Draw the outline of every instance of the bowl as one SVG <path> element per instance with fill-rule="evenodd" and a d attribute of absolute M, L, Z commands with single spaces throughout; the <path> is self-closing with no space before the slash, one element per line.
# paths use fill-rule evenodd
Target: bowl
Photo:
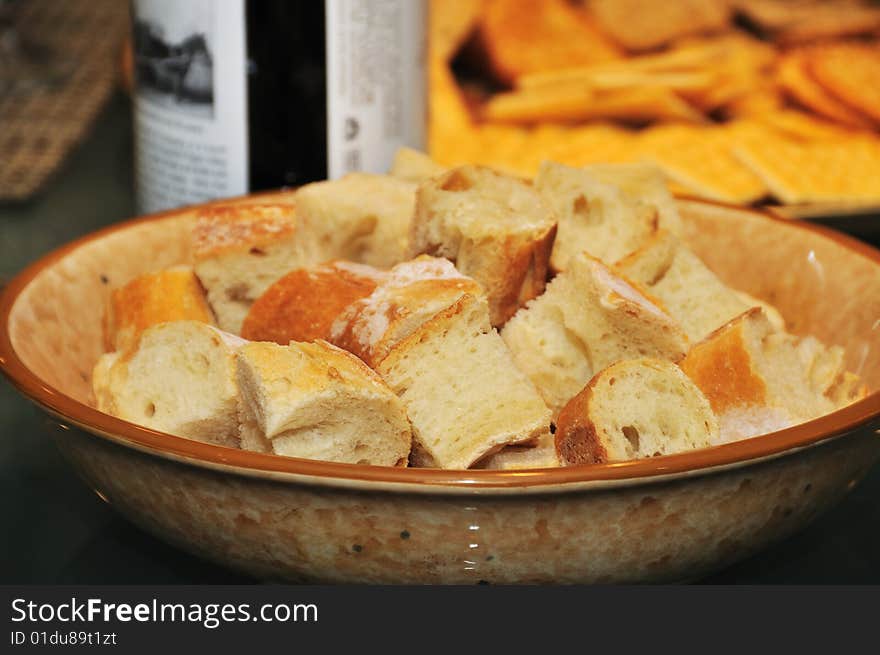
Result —
<path fill-rule="evenodd" d="M 190 261 L 187 238 L 194 212 L 190 209 L 162 213 L 117 224 L 73 242 L 39 260 L 11 281 L 0 299 L 0 367 L 19 390 L 53 417 L 63 429 L 53 431 L 58 448 L 96 493 L 134 523 L 162 539 L 215 562 L 266 580 L 377 583 L 613 583 L 691 580 L 724 567 L 801 528 L 848 492 L 880 456 L 880 392 L 813 421 L 757 438 L 676 455 L 620 463 L 525 471 L 403 469 L 320 462 L 223 448 L 150 430 L 96 411 L 90 392 L 90 371 L 102 350 L 101 315 L 110 289 L 143 272 Z M 783 220 L 751 210 L 679 198 L 687 243 L 728 283 L 776 305 L 789 320 L 791 331 L 847 346 L 848 368 L 862 375 L 872 390 L 880 389 L 880 251 L 822 227 Z"/>

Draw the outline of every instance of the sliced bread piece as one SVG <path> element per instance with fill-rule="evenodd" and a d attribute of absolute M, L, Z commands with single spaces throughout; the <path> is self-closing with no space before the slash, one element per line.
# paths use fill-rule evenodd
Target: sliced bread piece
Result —
<path fill-rule="evenodd" d="M 401 401 L 376 374 L 354 356 L 319 339 L 312 343 L 291 343 L 288 347 L 272 343 L 250 343 L 241 348 L 237 361 L 237 378 L 241 393 L 242 447 L 287 456 L 330 461 L 388 466 L 405 465 L 410 451 L 411 428 Z"/>
<path fill-rule="evenodd" d="M 350 304 L 338 317 L 331 327 L 331 342 L 351 352 L 373 367 L 386 356 L 392 347 L 411 334 L 419 327 L 467 293 L 486 303 L 482 289 L 474 280 L 460 274 L 448 260 L 422 255 L 410 261 L 399 264 L 390 270 L 371 294 Z"/>
<path fill-rule="evenodd" d="M 237 448 L 239 439 L 238 408 L 238 392 L 235 377 L 235 353 L 246 341 L 198 321 L 176 321 L 148 327 L 130 350 L 102 355 L 94 370 L 92 383 L 98 410 L 155 430 L 200 441 Z"/>
<path fill-rule="evenodd" d="M 389 175 L 412 182 L 419 183 L 441 174 L 446 171 L 446 167 L 433 160 L 428 154 L 405 147 L 397 149 Z"/>
<path fill-rule="evenodd" d="M 615 268 L 630 279 L 639 284 L 662 302 L 671 316 L 677 320 L 692 341 L 698 341 L 750 308 L 736 292 L 725 285 L 699 258 L 671 233 L 661 230 L 640 248 L 620 261 Z"/>
<path fill-rule="evenodd" d="M 532 444 L 528 444 L 507 446 L 477 463 L 473 468 L 486 469 L 511 470 L 560 467 L 560 463 L 555 448 L 554 436 L 548 432 L 540 437 Z"/>
<path fill-rule="evenodd" d="M 184 266 L 177 266 L 157 272 L 144 274 L 136 277 L 123 286 L 111 292 L 104 317 L 105 348 L 109 351 L 126 350 L 135 344 L 141 333 L 148 327 L 161 323 L 180 320 L 192 320 L 213 324 L 214 318 L 198 279 L 191 268 Z"/>
<path fill-rule="evenodd" d="M 252 305 L 242 325 L 241 332 L 242 337 L 254 341 L 270 341 L 285 346 L 291 341 L 311 341 L 317 339 L 329 339 L 332 325 L 342 311 L 352 303 L 370 295 L 386 275 L 383 271 L 370 266 L 343 261 L 333 261 L 323 264 L 294 270 L 282 277 L 266 290 Z"/>
<path fill-rule="evenodd" d="M 548 262 L 556 231 L 556 219 L 546 202 L 525 182 L 484 167 L 462 165 L 419 185 L 415 214 L 410 233 L 409 252 L 412 257 L 425 253 L 450 259 L 462 274 L 473 278 L 482 286 L 488 299 L 493 325 L 500 326 L 526 302 L 543 292 L 547 276 Z"/>
<path fill-rule="evenodd" d="M 752 308 L 692 347 L 681 363 L 682 368 L 706 395 L 720 420 L 722 440 L 728 441 L 747 438 L 800 423 L 830 412 L 848 402 L 836 395 L 836 384 L 843 384 L 844 396 L 851 393 L 858 397 L 859 388 L 835 360 L 838 350 L 827 351 L 823 345 L 812 339 L 805 342 L 792 335 L 776 330 L 761 308 Z"/>
<path fill-rule="evenodd" d="M 674 360 L 683 356 L 688 346 L 688 340 L 678 324 L 663 311 L 660 306 L 627 280 L 613 273 L 600 261 L 590 258 L 575 259 L 566 272 L 559 274 L 548 286 L 546 292 L 517 313 L 500 332 L 512 353 L 517 366 L 527 374 L 555 414 L 599 371 L 618 361 L 646 356 Z"/>
<path fill-rule="evenodd" d="M 305 252 L 299 239 L 295 209 L 291 204 L 232 204 L 210 206 L 199 211 L 193 233 L 193 249 L 196 274 L 207 292 L 207 296 L 221 329 L 238 335 L 242 323 L 251 305 L 272 283 L 291 270 L 312 263 L 310 256 Z"/>
<path fill-rule="evenodd" d="M 718 441 L 719 424 L 709 402 L 697 386 L 673 362 L 642 358 L 617 363 L 599 372 L 579 394 L 570 401 L 559 415 L 555 437 L 556 450 L 562 464 L 568 465 L 616 462 L 683 452 L 713 445 Z"/>
<path fill-rule="evenodd" d="M 412 182 L 391 176 L 362 173 L 351 173 L 339 179 L 308 184 L 296 191 L 297 212 L 303 225 L 303 232 L 320 261 L 343 259 L 385 268 L 404 260 L 410 224 L 414 210 L 416 185 Z"/>
<path fill-rule="evenodd" d="M 551 207 L 558 220 L 558 234 L 553 249 L 550 262 L 553 270 L 559 272 L 567 270 L 571 260 L 580 258 L 584 252 L 610 265 L 642 245 L 657 230 L 658 212 L 656 208 L 626 193 L 616 186 L 603 181 L 586 170 L 546 161 L 540 168 L 534 183 L 537 190 Z"/>
<path fill-rule="evenodd" d="M 644 163 L 607 163 L 584 166 L 584 170 L 601 182 L 618 188 L 631 198 L 642 202 L 657 209 L 659 228 L 677 235 L 682 234 L 682 222 L 675 200 L 672 195 L 662 170 L 655 165 Z"/>
<path fill-rule="evenodd" d="M 527 377 L 516 368 L 504 343 L 491 326 L 485 304 L 466 294 L 397 344 L 377 366 L 376 370 L 402 399 L 413 425 L 413 436 L 422 460 L 440 468 L 464 469 L 505 446 L 529 441 L 546 433 L 550 424 L 550 412 Z"/>

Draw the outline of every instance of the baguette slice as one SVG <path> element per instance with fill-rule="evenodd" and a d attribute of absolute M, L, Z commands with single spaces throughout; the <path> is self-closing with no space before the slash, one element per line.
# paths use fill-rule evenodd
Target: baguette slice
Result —
<path fill-rule="evenodd" d="M 289 204 L 231 204 L 207 207 L 197 214 L 193 235 L 193 245 L 196 274 L 207 291 L 208 300 L 222 330 L 236 334 L 240 333 L 241 325 L 252 303 L 275 281 L 292 269 L 312 263 L 309 255 L 305 252 L 299 239 L 294 206 Z"/>
<path fill-rule="evenodd" d="M 242 325 L 241 334 L 243 338 L 255 341 L 268 341 L 286 345 L 291 341 L 311 341 L 317 339 L 329 339 L 332 325 L 342 311 L 352 303 L 370 295 L 386 276 L 383 271 L 369 266 L 343 261 L 333 261 L 321 265 L 294 270 L 279 279 L 260 296 L 251 307 Z"/>
<path fill-rule="evenodd" d="M 410 231 L 409 252 L 411 257 L 424 253 L 451 259 L 462 274 L 473 278 L 484 288 L 489 303 L 492 325 L 501 326 L 521 305 L 544 292 L 549 258 L 556 232 L 556 220 L 545 201 L 525 182 L 484 167 L 474 166 L 461 166 L 424 182 L 418 188 L 415 214 Z"/>
<path fill-rule="evenodd" d="M 239 440 L 238 413 L 238 393 L 235 377 L 235 353 L 245 343 L 242 339 L 197 321 L 176 321 L 148 327 L 130 350 L 105 354 L 99 360 L 93 372 L 93 389 L 99 410 L 148 428 L 200 441 L 237 448 Z"/>
<path fill-rule="evenodd" d="M 157 272 L 140 275 L 111 293 L 104 317 L 104 327 L 105 347 L 107 351 L 127 350 L 135 344 L 143 331 L 152 325 L 179 320 L 194 320 L 214 325 L 214 318 L 198 279 L 190 267 L 178 266 Z"/>
<path fill-rule="evenodd" d="M 295 457 L 341 462 L 390 466 L 405 465 L 410 451 L 411 428 L 402 403 L 377 375 L 356 358 L 326 342 L 318 340 L 312 343 L 291 343 L 288 347 L 272 343 L 249 343 L 240 350 L 237 362 L 237 378 L 241 393 L 241 448 Z"/>
<path fill-rule="evenodd" d="M 442 468 L 465 469 L 486 456 L 508 445 L 529 441 L 549 432 L 550 413 L 531 383 L 515 366 L 502 340 L 491 326 L 485 304 L 470 295 L 464 295 L 452 305 L 421 326 L 392 349 L 375 368 L 402 400 L 412 423 L 418 461 Z"/>
<path fill-rule="evenodd" d="M 391 176 L 419 184 L 448 170 L 425 153 L 404 147 L 397 150 L 390 172 Z"/>
<path fill-rule="evenodd" d="M 623 461 L 683 452 L 713 445 L 718 441 L 719 424 L 709 402 L 696 385 L 672 362 L 643 358 L 617 363 L 599 372 L 582 391 L 568 403 L 559 416 L 555 438 L 557 454 L 563 465 L 590 464 Z"/>
<path fill-rule="evenodd" d="M 688 341 L 680 326 L 662 310 L 660 306 L 627 280 L 614 274 L 600 261 L 585 256 L 574 261 L 566 272 L 560 274 L 549 284 L 545 293 L 522 309 L 507 323 L 501 334 L 511 351 L 517 366 L 529 376 L 555 415 L 597 372 L 618 361 L 642 357 L 678 360 L 687 351 Z"/>
<path fill-rule="evenodd" d="M 660 231 L 639 249 L 617 263 L 616 270 L 642 286 L 665 305 L 671 316 L 677 320 L 692 341 L 699 341 L 751 307 L 736 292 L 728 287 L 690 250 L 669 232 Z"/>
<path fill-rule="evenodd" d="M 335 259 L 345 259 L 383 268 L 389 267 L 405 259 L 409 227 L 414 210 L 416 186 L 413 182 L 386 175 L 351 173 L 337 180 L 323 181 L 305 185 L 296 191 L 297 210 L 303 224 L 303 232 L 320 261 Z"/>
<path fill-rule="evenodd" d="M 558 236 L 553 247 L 550 263 L 555 272 L 566 271 L 572 259 L 578 259 L 584 251 L 610 265 L 642 245 L 656 231 L 658 224 L 658 212 L 656 208 L 626 193 L 616 186 L 603 181 L 589 171 L 552 162 L 544 162 L 535 179 L 535 187 L 552 209 L 558 220 Z"/>
<path fill-rule="evenodd" d="M 720 421 L 722 441 L 728 441 L 747 438 L 780 429 L 815 418 L 861 397 L 864 388 L 854 375 L 843 370 L 842 359 L 835 361 L 839 352 L 835 349 L 829 350 L 813 338 L 806 341 L 776 330 L 761 308 L 752 308 L 695 345 L 681 362 L 681 366 L 708 398 Z"/>
<path fill-rule="evenodd" d="M 422 255 L 411 261 L 402 263 L 393 268 L 370 295 L 351 303 L 337 318 L 330 330 L 330 342 L 356 355 L 373 368 L 393 347 L 438 313 L 450 306 L 466 293 L 478 298 L 485 304 L 482 288 L 473 280 L 460 274 L 448 260 Z"/>

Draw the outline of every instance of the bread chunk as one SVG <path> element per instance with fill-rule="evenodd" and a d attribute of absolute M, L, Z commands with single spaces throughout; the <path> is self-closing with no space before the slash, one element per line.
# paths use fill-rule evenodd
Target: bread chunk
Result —
<path fill-rule="evenodd" d="M 435 161 L 428 154 L 408 148 L 399 148 L 396 152 L 390 173 L 394 177 L 411 182 L 419 183 L 441 174 L 447 170 L 444 166 Z"/>
<path fill-rule="evenodd" d="M 507 446 L 482 460 L 473 468 L 504 470 L 513 470 L 560 467 L 560 463 L 556 452 L 554 438 L 549 432 L 540 437 L 532 444 L 528 444 Z"/>
<path fill-rule="evenodd" d="M 657 210 L 659 228 L 680 236 L 682 232 L 682 222 L 675 200 L 670 191 L 665 177 L 661 169 L 654 165 L 642 163 L 610 163 L 586 165 L 583 169 L 600 182 L 618 188 L 632 199 L 641 201 Z"/>
<path fill-rule="evenodd" d="M 585 257 L 574 260 L 566 272 L 560 274 L 549 284 L 545 293 L 522 309 L 507 324 L 500 333 L 513 354 L 516 365 L 529 376 L 555 415 L 597 372 L 618 361 L 642 357 L 676 360 L 687 352 L 688 341 L 679 324 L 629 281 L 614 274 L 598 260 Z"/>
<path fill-rule="evenodd" d="M 140 275 L 121 287 L 111 292 L 104 317 L 104 327 L 105 347 L 107 351 L 126 350 L 134 345 L 143 331 L 152 325 L 179 320 L 194 320 L 214 325 L 214 318 L 198 279 L 191 268 L 184 266 L 177 266 L 157 272 Z"/>
<path fill-rule="evenodd" d="M 692 381 L 672 362 L 647 358 L 641 358 L 617 363 L 599 372 L 582 391 L 568 403 L 559 416 L 555 438 L 557 454 L 564 465 L 589 464 L 624 461 L 677 453 L 710 446 L 717 442 L 719 433 L 718 421 L 706 398 Z"/>
<path fill-rule="evenodd" d="M 535 188 L 552 208 L 558 220 L 558 234 L 553 249 L 550 262 L 554 271 L 565 271 L 572 260 L 578 258 L 585 252 L 610 265 L 644 244 L 658 227 L 658 212 L 656 208 L 629 195 L 616 186 L 605 182 L 586 170 L 546 161 L 540 168 L 535 180 Z"/>
<path fill-rule="evenodd" d="M 237 378 L 241 393 L 241 447 L 288 456 L 329 461 L 390 466 L 405 465 L 410 451 L 411 428 L 402 403 L 379 377 L 354 356 L 319 339 L 312 343 L 291 343 L 288 347 L 272 343 L 249 343 L 240 350 L 237 362 Z"/>
<path fill-rule="evenodd" d="M 619 262 L 616 267 L 621 273 L 639 284 L 662 302 L 672 317 L 678 321 L 692 341 L 699 341 L 751 307 L 732 289 L 728 287 L 690 250 L 669 232 L 661 231 L 640 248 Z"/>
<path fill-rule="evenodd" d="M 450 306 L 465 294 L 470 294 L 485 304 L 485 298 L 482 289 L 474 280 L 460 274 L 448 260 L 422 255 L 411 261 L 402 263 L 392 268 L 370 295 L 352 303 L 341 313 L 331 327 L 331 342 L 356 355 L 372 367 L 385 358 L 390 349 L 440 312 Z"/>
<path fill-rule="evenodd" d="M 495 330 L 491 326 L 485 304 L 467 294 L 421 326 L 393 348 L 375 368 L 402 400 L 413 425 L 414 452 L 422 453 L 419 460 L 440 468 L 465 469 L 481 459 L 507 445 L 530 441 L 549 431 L 550 413 L 528 378 L 514 366 L 509 352 Z"/>
<path fill-rule="evenodd" d="M 99 410 L 151 429 L 204 442 L 237 448 L 239 440 L 238 409 L 238 393 L 235 377 L 235 353 L 245 342 L 239 338 L 197 321 L 175 321 L 148 327 L 130 350 L 105 354 L 99 360 L 93 372 L 93 389 Z"/>
<path fill-rule="evenodd" d="M 323 181 L 305 185 L 296 191 L 297 211 L 303 226 L 303 235 L 320 261 L 342 259 L 387 268 L 405 259 L 409 227 L 414 211 L 416 185 L 412 182 L 391 176 L 362 173 L 351 173 L 337 180 Z"/>
<path fill-rule="evenodd" d="M 289 204 L 240 204 L 208 206 L 198 212 L 193 234 L 193 245 L 196 274 L 207 292 L 207 296 L 221 329 L 236 334 L 240 333 L 241 325 L 251 305 L 272 283 L 291 270 L 312 263 L 299 240 L 294 206 Z"/>
<path fill-rule="evenodd" d="M 549 258 L 556 231 L 556 220 L 550 208 L 534 190 L 524 182 L 488 168 L 468 165 L 452 169 L 421 184 L 418 188 L 415 215 L 410 231 L 409 252 L 411 257 L 424 253 L 450 259 L 462 274 L 473 278 L 482 286 L 488 299 L 493 326 L 501 326 L 523 303 L 541 294 L 545 287 Z"/>
<path fill-rule="evenodd" d="M 294 270 L 282 277 L 266 290 L 252 305 L 242 325 L 241 334 L 243 338 L 255 341 L 268 341 L 286 345 L 291 341 L 311 341 L 317 339 L 329 340 L 332 325 L 342 311 L 352 303 L 371 294 L 382 279 L 386 276 L 385 272 L 370 266 L 343 261 L 334 261 L 323 264 Z"/>
<path fill-rule="evenodd" d="M 722 441 L 730 441 L 752 437 L 803 422 L 830 412 L 861 397 L 864 390 L 854 375 L 844 370 L 841 354 L 835 347 L 830 350 L 813 338 L 803 340 L 774 328 L 761 308 L 752 308 L 695 345 L 681 362 L 681 366 L 708 398 L 720 421 Z"/>

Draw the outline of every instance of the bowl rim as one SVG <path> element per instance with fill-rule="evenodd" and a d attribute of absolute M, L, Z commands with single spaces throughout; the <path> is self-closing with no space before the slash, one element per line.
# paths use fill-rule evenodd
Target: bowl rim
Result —
<path fill-rule="evenodd" d="M 750 439 L 682 453 L 625 462 L 538 469 L 506 470 L 450 470 L 388 467 L 319 461 L 240 450 L 191 440 L 143 427 L 101 412 L 59 391 L 32 372 L 19 357 L 11 341 L 9 322 L 14 306 L 24 290 L 42 272 L 85 244 L 143 223 L 174 218 L 206 206 L 247 198 L 276 197 L 280 189 L 168 210 L 117 222 L 78 238 L 47 253 L 20 271 L 0 293 L 0 370 L 25 397 L 64 421 L 68 421 L 97 436 L 138 450 L 205 468 L 218 468 L 252 477 L 275 479 L 317 479 L 330 484 L 384 483 L 393 486 L 443 486 L 464 489 L 504 489 L 566 486 L 579 483 L 624 482 L 636 480 L 656 480 L 700 474 L 781 456 L 842 436 L 880 417 L 880 389 L 848 406 L 805 423 Z M 770 211 L 680 195 L 678 201 L 749 213 L 799 229 L 815 232 L 880 265 L 880 250 L 827 227 L 783 218 Z"/>

